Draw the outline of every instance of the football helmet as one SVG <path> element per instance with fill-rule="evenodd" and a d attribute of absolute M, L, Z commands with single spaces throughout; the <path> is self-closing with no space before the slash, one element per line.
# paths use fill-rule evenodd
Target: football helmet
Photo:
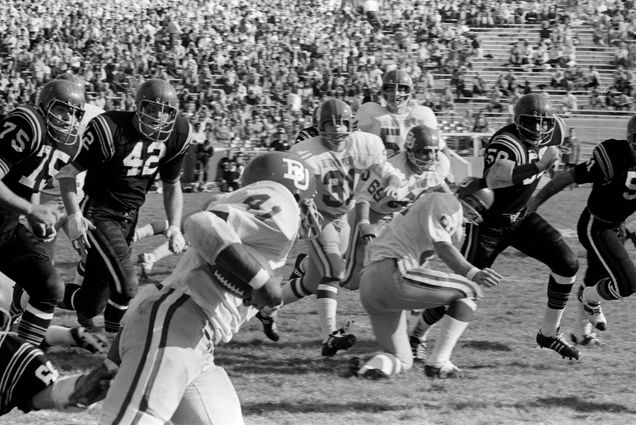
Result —
<path fill-rule="evenodd" d="M 353 126 L 353 114 L 349 105 L 340 99 L 330 99 L 323 102 L 320 106 L 318 113 L 318 131 L 321 136 L 322 142 L 327 148 L 333 151 L 340 152 L 344 150 L 345 146 L 344 142 L 347 136 L 351 133 Z"/>
<path fill-rule="evenodd" d="M 632 151 L 636 153 L 636 115 L 635 115 L 628 121 L 627 128 L 627 140 L 629 143 L 632 150 Z"/>
<path fill-rule="evenodd" d="M 514 122 L 519 132 L 520 137 L 524 142 L 536 147 L 540 147 L 549 144 L 556 124 L 556 117 L 552 106 L 549 101 L 544 95 L 536 93 L 531 93 L 523 96 L 518 100 L 514 106 Z"/>
<path fill-rule="evenodd" d="M 138 89 L 136 95 L 136 109 L 135 118 L 138 131 L 149 139 L 160 142 L 165 142 L 170 136 L 177 118 L 178 110 L 178 99 L 176 91 L 167 81 L 160 79 L 150 79 L 141 84 Z"/>
<path fill-rule="evenodd" d="M 72 74 L 68 72 L 64 72 L 64 73 L 59 74 L 54 78 L 57 80 L 66 80 L 71 82 L 76 85 L 79 89 L 84 90 L 85 90 L 85 85 L 84 80 L 80 77 L 76 75 Z"/>
<path fill-rule="evenodd" d="M 288 152 L 268 152 L 255 157 L 246 165 L 241 180 L 243 186 L 259 181 L 268 180 L 282 184 L 295 198 L 300 208 L 301 214 L 301 227 L 299 231 L 299 237 L 305 239 L 311 239 L 316 237 L 320 234 L 323 218 L 316 208 L 313 198 L 316 194 L 316 184 L 314 175 L 305 163 L 297 154 Z"/>
<path fill-rule="evenodd" d="M 382 94 L 386 102 L 389 112 L 394 113 L 404 113 L 404 110 L 414 91 L 414 84 L 412 79 L 406 71 L 401 69 L 397 69 L 386 72 L 383 77 L 382 90 Z"/>
<path fill-rule="evenodd" d="M 36 103 L 39 110 L 46 122 L 48 136 L 59 146 L 76 144 L 80 138 L 80 123 L 84 114 L 85 99 L 84 90 L 71 81 L 60 79 L 54 79 L 44 85 L 39 92 Z"/>
<path fill-rule="evenodd" d="M 483 179 L 475 177 L 468 177 L 459 184 L 456 194 L 462 204 L 464 217 L 466 221 L 477 225 L 483 221 L 483 214 L 491 207 L 494 202 L 494 193 L 491 189 L 487 187 Z"/>
<path fill-rule="evenodd" d="M 433 169 L 438 162 L 438 155 L 440 150 L 439 139 L 437 130 L 423 125 L 419 125 L 410 129 L 406 135 L 404 147 L 406 151 L 407 161 L 416 173 L 420 174 L 425 171 L 429 171 Z"/>

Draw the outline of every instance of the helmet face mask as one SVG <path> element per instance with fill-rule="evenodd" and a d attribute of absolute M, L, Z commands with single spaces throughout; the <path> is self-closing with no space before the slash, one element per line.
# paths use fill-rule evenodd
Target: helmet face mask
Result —
<path fill-rule="evenodd" d="M 337 99 L 330 99 L 322 103 L 318 112 L 318 130 L 323 144 L 330 150 L 340 152 L 345 149 L 345 140 L 352 131 L 353 121 L 353 114 L 350 107 L 344 101 Z"/>
<path fill-rule="evenodd" d="M 66 80 L 56 80 L 51 81 L 43 86 L 38 96 L 37 105 L 43 115 L 46 122 L 48 136 L 53 140 L 56 145 L 60 147 L 75 145 L 80 139 L 80 123 L 84 115 L 84 109 L 85 101 L 83 89 L 70 81 Z"/>
<path fill-rule="evenodd" d="M 315 206 L 314 199 L 316 192 L 315 176 L 297 154 L 286 152 L 268 152 L 252 159 L 246 166 L 241 179 L 242 185 L 247 185 L 262 180 L 273 181 L 283 185 L 293 196 L 298 204 L 300 211 L 300 218 L 299 239 L 313 239 L 319 235 L 322 227 L 323 218 Z"/>
<path fill-rule="evenodd" d="M 174 127 L 178 113 L 178 99 L 175 90 L 170 84 L 163 80 L 157 79 L 153 79 L 147 81 L 140 86 L 137 92 L 136 99 L 136 108 L 135 119 L 138 131 L 147 138 L 159 142 L 165 142 L 170 136 Z"/>
<path fill-rule="evenodd" d="M 388 72 L 383 76 L 382 93 L 387 105 L 387 109 L 393 113 L 403 113 L 414 91 L 414 85 L 412 79 L 405 70 L 397 69 Z"/>
<path fill-rule="evenodd" d="M 521 97 L 514 106 L 514 122 L 519 132 L 520 137 L 524 142 L 536 147 L 540 147 L 549 144 L 556 124 L 556 118 L 549 100 L 540 94 L 529 94 Z"/>
<path fill-rule="evenodd" d="M 440 150 L 438 134 L 436 130 L 423 125 L 419 125 L 410 129 L 405 138 L 405 148 L 408 163 L 416 173 L 420 174 L 424 172 L 433 170 L 438 163 Z"/>

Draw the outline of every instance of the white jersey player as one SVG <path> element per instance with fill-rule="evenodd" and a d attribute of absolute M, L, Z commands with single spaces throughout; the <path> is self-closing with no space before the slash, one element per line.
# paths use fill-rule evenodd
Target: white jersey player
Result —
<path fill-rule="evenodd" d="M 284 264 L 301 227 L 306 234 L 318 231 L 305 226 L 315 222 L 312 199 L 315 189 L 314 177 L 298 157 L 289 153 L 271 152 L 254 158 L 245 169 L 242 189 L 214 198 L 205 210 L 192 215 L 184 222 L 184 231 L 192 247 L 180 259 L 174 271 L 162 284 L 160 289 L 150 288 L 143 298 L 138 296 L 125 319 L 119 342 L 120 367 L 104 403 L 104 424 L 158 423 L 193 424 L 242 424 L 243 420 L 237 395 L 225 371 L 213 363 L 213 349 L 215 345 L 230 341 L 239 328 L 261 308 L 280 304 L 280 279 L 272 271 Z"/>
<path fill-rule="evenodd" d="M 372 101 L 361 105 L 357 112 L 357 125 L 358 129 L 378 135 L 382 140 L 389 156 L 396 154 L 404 149 L 405 139 L 409 129 L 417 125 L 424 125 L 437 130 L 438 122 L 436 116 L 430 108 L 415 103 L 411 98 L 414 88 L 413 81 L 406 71 L 399 69 L 388 71 L 383 77 L 382 93 L 386 103 L 386 107 Z M 446 147 L 442 141 L 442 150 Z"/>
<path fill-rule="evenodd" d="M 409 208 L 403 211 L 384 227 L 379 236 L 367 247 L 367 256 L 360 280 L 360 295 L 363 306 L 369 315 L 376 339 L 383 352 L 372 356 L 365 361 L 354 357 L 349 364 L 354 375 L 371 379 L 393 376 L 412 367 L 413 358 L 407 332 L 406 311 L 436 306 L 448 306 L 448 313 L 443 320 L 437 342 L 425 365 L 425 374 L 430 377 L 445 378 L 458 375 L 460 370 L 450 362 L 451 352 L 476 309 L 475 300 L 481 296 L 480 286 L 490 287 L 499 283 L 501 276 L 494 270 L 487 268 L 480 270 L 465 260 L 453 243 L 461 239 L 464 219 L 474 222 L 481 222 L 481 214 L 492 204 L 494 197 L 491 190 L 483 187 L 476 178 L 458 191 L 459 200 L 452 194 L 435 192 L 424 194 Z M 427 263 L 436 254 L 453 272 L 447 273 L 432 269 Z"/>
<path fill-rule="evenodd" d="M 333 356 L 338 350 L 349 348 L 355 341 L 355 336 L 338 329 L 336 325 L 337 295 L 345 269 L 343 256 L 346 251 L 349 238 L 347 214 L 354 206 L 354 189 L 358 182 L 360 174 L 368 170 L 378 175 L 385 185 L 387 198 L 393 199 L 403 176 L 387 162 L 384 148 L 380 139 L 373 134 L 351 130 L 353 116 L 350 108 L 343 100 L 331 99 L 322 103 L 318 115 L 318 128 L 320 135 L 294 145 L 291 150 L 299 154 L 315 175 L 317 188 L 316 205 L 324 220 L 320 234 L 316 239 L 309 241 L 309 253 L 305 277 L 290 281 L 283 289 L 283 300 L 286 305 L 308 295 L 316 294 L 323 341 L 322 356 Z M 273 341 L 267 326 L 271 326 L 264 322 L 266 333 Z"/>
<path fill-rule="evenodd" d="M 405 150 L 389 159 L 389 163 L 395 168 L 403 172 L 405 176 L 405 183 L 399 189 L 395 200 L 384 196 L 385 187 L 380 176 L 371 171 L 363 173 L 356 194 L 356 210 L 349 212 L 349 223 L 352 229 L 346 261 L 346 272 L 343 281 L 345 287 L 354 290 L 358 288 L 360 271 L 363 263 L 366 244 L 375 237 L 384 225 L 392 219 L 394 215 L 410 205 L 425 192 L 432 190 L 450 192 L 445 180 L 450 172 L 450 165 L 446 156 L 440 153 L 438 131 L 420 124 L 410 129 L 406 137 Z"/>

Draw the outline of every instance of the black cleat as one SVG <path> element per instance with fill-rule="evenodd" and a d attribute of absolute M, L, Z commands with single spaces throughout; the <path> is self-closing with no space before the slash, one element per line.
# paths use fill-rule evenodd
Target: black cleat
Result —
<path fill-rule="evenodd" d="M 356 337 L 352 334 L 347 334 L 344 329 L 340 329 L 331 333 L 328 338 L 327 341 L 322 344 L 322 348 L 321 352 L 322 356 L 329 357 L 333 356 L 340 350 L 346 350 L 350 348 L 354 345 L 356 341 Z"/>
<path fill-rule="evenodd" d="M 562 333 L 558 333 L 557 329 L 557 336 L 545 336 L 539 331 L 536 337 L 536 341 L 539 346 L 543 348 L 548 348 L 556 352 L 564 358 L 568 357 L 570 359 L 580 359 L 580 353 L 578 349 L 574 346 L 568 343 Z"/>
<path fill-rule="evenodd" d="M 263 332 L 271 341 L 276 342 L 280 340 L 280 335 L 277 330 L 276 322 L 274 317 L 265 315 L 260 311 L 256 314 L 256 318 L 262 323 L 263 327 Z"/>

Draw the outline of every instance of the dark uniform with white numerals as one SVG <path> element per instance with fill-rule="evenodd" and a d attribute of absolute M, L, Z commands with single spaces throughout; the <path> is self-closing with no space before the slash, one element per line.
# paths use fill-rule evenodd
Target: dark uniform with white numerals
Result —
<path fill-rule="evenodd" d="M 31 401 L 34 396 L 54 383 L 60 375 L 41 350 L 34 347 L 17 336 L 8 334 L 0 347 L 0 417 L 16 407 L 26 413 L 32 410 Z"/>
<path fill-rule="evenodd" d="M 87 170 L 84 188 L 83 214 L 97 227 L 87 233 L 91 247 L 88 252 L 84 282 L 80 290 L 75 293 L 73 301 L 76 310 L 89 319 L 104 310 L 110 295 L 110 304 L 115 306 L 126 306 L 136 293 L 138 284 L 136 273 L 130 257 L 130 247 L 137 221 L 139 208 L 143 205 L 146 195 L 158 173 L 164 183 L 174 183 L 179 180 L 183 159 L 191 139 L 191 128 L 187 120 L 181 116 L 177 117 L 173 131 L 166 142 L 157 142 L 144 138 L 134 125 L 134 112 L 110 111 L 93 118 L 83 135 L 84 148 L 73 164 L 78 170 Z M 110 331 L 108 318 L 106 313 L 106 328 Z M 111 325 L 117 327 L 119 320 Z"/>
<path fill-rule="evenodd" d="M 591 158 L 587 162 L 579 164 L 571 171 L 576 183 L 593 183 L 593 189 L 589 196 L 586 207 L 580 216 L 577 227 L 579 240 L 586 249 L 588 266 L 584 279 L 585 286 L 593 286 L 602 279 L 607 279 L 606 284 L 597 286 L 598 291 L 604 299 L 616 299 L 628 296 L 636 292 L 636 268 L 625 249 L 624 244 L 626 237 L 624 221 L 636 211 L 636 164 L 629 143 L 625 140 L 606 140 L 596 147 Z"/>
<path fill-rule="evenodd" d="M 30 200 L 33 194 L 39 192 L 61 167 L 71 161 L 77 154 L 81 143 L 64 147 L 66 151 L 58 150 L 48 138 L 45 120 L 35 108 L 23 106 L 13 110 L 0 121 L 0 167 L 3 183 L 18 196 Z M 36 238 L 30 230 L 19 222 L 20 213 L 12 209 L 0 206 L 0 270 L 24 289 L 30 296 L 29 304 L 42 313 L 51 314 L 63 295 L 63 282 L 53 266 L 40 239 Z M 47 328 L 48 324 L 41 323 L 35 318 L 36 323 L 23 324 L 27 327 Z M 20 328 L 20 336 L 29 337 L 23 334 Z"/>

